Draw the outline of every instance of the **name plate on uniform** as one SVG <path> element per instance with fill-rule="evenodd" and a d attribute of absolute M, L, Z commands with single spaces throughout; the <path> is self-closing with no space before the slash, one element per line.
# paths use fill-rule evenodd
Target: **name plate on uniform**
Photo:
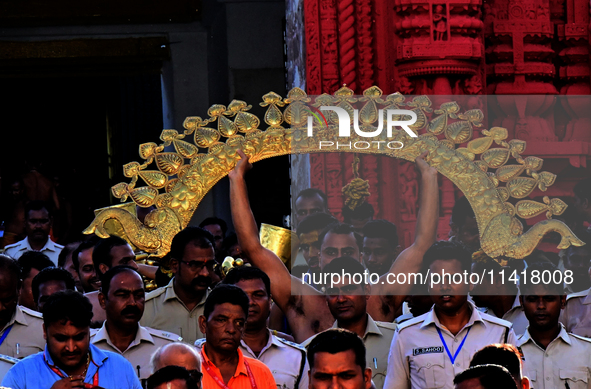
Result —
<path fill-rule="evenodd" d="M 413 356 L 416 356 L 424 354 L 435 353 L 443 353 L 444 351 L 443 347 L 441 346 L 433 346 L 435 347 L 431 347 L 417 348 L 413 349 Z"/>

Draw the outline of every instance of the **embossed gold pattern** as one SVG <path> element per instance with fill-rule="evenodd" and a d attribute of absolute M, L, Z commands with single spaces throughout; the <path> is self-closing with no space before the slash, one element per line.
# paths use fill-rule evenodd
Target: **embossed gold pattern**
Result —
<path fill-rule="evenodd" d="M 183 123 L 183 134 L 171 129 L 163 130 L 160 138 L 163 144 L 147 143 L 140 145 L 139 150 L 143 163 L 133 162 L 124 165 L 124 174 L 132 180 L 128 183 L 120 183 L 112 187 L 112 194 L 124 202 L 129 198 L 142 207 L 156 206 L 143 223 L 125 209 L 110 207 L 101 211 L 84 233 L 108 236 L 105 222 L 112 219 L 119 221 L 124 231 L 123 237 L 140 249 L 160 258 L 167 253 L 173 236 L 188 224 L 195 210 L 207 192 L 234 167 L 239 158 L 236 151 L 241 147 L 252 162 L 285 154 L 338 151 L 333 147 L 319 149 L 318 139 L 337 142 L 338 118 L 333 111 L 325 111 L 328 124 L 314 128 L 315 137 L 307 137 L 307 104 L 317 107 L 330 105 L 344 108 L 354 119 L 354 109 L 358 109 L 360 128 L 370 131 L 379 119 L 379 110 L 396 109 L 409 109 L 417 114 L 417 122 L 410 128 L 420 136 L 412 138 L 403 130 L 393 130 L 391 138 L 386 138 L 386 130 L 371 141 L 399 141 L 404 143 L 403 149 L 343 149 L 339 151 L 380 154 L 412 161 L 425 150 L 429 151 L 428 163 L 460 188 L 474 209 L 480 233 L 482 250 L 491 257 L 503 256 L 522 258 L 531 253 L 546 232 L 555 231 L 562 235 L 558 248 L 584 245 L 563 222 L 556 220 L 547 220 L 536 224 L 525 233 L 518 217 L 527 219 L 545 213 L 548 218 L 563 213 L 567 205 L 559 199 L 544 198 L 544 204 L 525 199 L 512 204 L 509 198 L 524 199 L 536 189 L 544 191 L 555 182 L 556 175 L 542 170 L 543 159 L 533 157 L 522 158 L 527 142 L 515 139 L 507 141 L 507 130 L 499 127 L 479 130 L 481 136 L 473 139 L 475 132 L 481 127 L 484 116 L 480 110 L 474 109 L 463 112 L 457 102 L 446 102 L 433 111 L 428 96 L 418 96 L 408 99 L 398 92 L 384 97 L 380 89 L 374 86 L 366 90 L 361 98 L 354 97 L 351 89 L 343 87 L 332 95 L 324 94 L 312 100 L 302 89 L 294 88 L 285 99 L 273 92 L 264 95 L 261 107 L 268 107 L 262 120 L 267 126 L 265 130 L 259 129 L 261 120 L 247 111 L 252 107 L 244 102 L 235 100 L 227 106 L 215 104 L 207 111 L 209 118 L 189 117 Z M 349 141 L 367 141 L 353 132 Z M 142 181 L 146 186 L 135 187 Z"/>

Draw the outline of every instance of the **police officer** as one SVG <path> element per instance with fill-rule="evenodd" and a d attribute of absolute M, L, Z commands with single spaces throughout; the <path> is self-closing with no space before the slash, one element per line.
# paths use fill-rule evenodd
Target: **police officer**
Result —
<path fill-rule="evenodd" d="M 18 358 L 23 358 L 30 355 L 44 350 L 45 346 L 45 340 L 43 336 L 43 322 L 42 315 L 37 312 L 21 306 L 17 305 L 19 291 L 21 287 L 20 272 L 17 262 L 8 256 L 0 254 L 0 301 L 2 301 L 2 308 L 0 308 L 0 354 Z"/>
<path fill-rule="evenodd" d="M 134 268 L 126 266 L 116 266 L 107 271 L 103 276 L 101 290 L 98 297 L 102 308 L 106 311 L 107 319 L 100 330 L 91 336 L 91 343 L 101 349 L 117 353 L 123 356 L 132 364 L 140 379 L 147 379 L 151 374 L 150 361 L 151 355 L 161 347 L 170 343 L 181 340 L 178 336 L 170 333 L 140 326 L 139 321 L 143 313 L 145 294 L 143 280 Z"/>
<path fill-rule="evenodd" d="M 434 307 L 427 313 L 400 324 L 392 342 L 389 358 L 387 375 L 384 387 L 390 388 L 422 388 L 453 387 L 453 381 L 455 376 L 469 367 L 470 360 L 477 351 L 488 344 L 501 343 L 515 344 L 515 335 L 511 328 L 511 323 L 480 312 L 476 308 L 467 298 L 470 286 L 463 282 L 458 284 L 446 282 L 442 282 L 428 289 L 434 301 Z M 470 272 L 471 256 L 460 243 L 442 241 L 434 244 L 425 254 L 423 262 L 431 274 L 444 272 L 451 274 Z"/>
<path fill-rule="evenodd" d="M 372 370 L 372 379 L 377 389 L 383 388 L 384 382 L 387 370 L 387 360 L 391 342 L 396 329 L 396 324 L 392 323 L 376 321 L 367 313 L 367 303 L 371 290 L 371 286 L 366 284 L 355 284 L 347 280 L 336 285 L 325 285 L 327 303 L 331 313 L 336 319 L 332 328 L 343 328 L 355 333 L 362 339 L 366 349 L 366 366 Z M 324 274 L 363 274 L 365 267 L 355 259 L 350 257 L 340 257 L 325 266 L 323 270 Z M 303 346 L 308 346 L 314 337 L 303 342 Z"/>
<path fill-rule="evenodd" d="M 267 326 L 267 319 L 270 313 L 271 304 L 270 283 L 269 277 L 262 270 L 252 267 L 243 266 L 233 268 L 226 276 L 222 283 L 234 285 L 243 290 L 249 298 L 249 311 L 244 334 L 239 347 L 245 356 L 261 361 L 270 369 L 278 387 L 285 389 L 308 389 L 308 368 L 305 349 L 301 346 L 278 337 Z"/>
<path fill-rule="evenodd" d="M 174 274 L 173 278 L 167 286 L 155 290 L 146 295 L 145 311 L 140 323 L 145 326 L 175 333 L 183 337 L 185 341 L 191 344 L 204 336 L 199 327 L 199 317 L 203 314 L 204 306 L 212 280 L 213 269 L 215 264 L 214 239 L 210 232 L 198 227 L 187 227 L 174 237 L 171 244 L 170 259 L 170 266 Z"/>
<path fill-rule="evenodd" d="M 554 388 L 587 388 L 591 379 L 591 339 L 568 333 L 563 325 L 559 321 L 561 309 L 565 307 L 564 285 L 551 282 L 547 284 L 540 282 L 535 286 L 530 282 L 523 282 L 520 287 L 522 295 L 520 299 L 529 323 L 528 329 L 518 340 L 517 344 L 520 348 L 525 358 L 525 374 L 531 381 L 533 387 L 537 389 Z M 530 275 L 535 271 L 542 273 L 548 271 L 553 275 L 556 268 L 553 264 L 534 264 L 528 267 L 526 275 L 531 279 Z"/>

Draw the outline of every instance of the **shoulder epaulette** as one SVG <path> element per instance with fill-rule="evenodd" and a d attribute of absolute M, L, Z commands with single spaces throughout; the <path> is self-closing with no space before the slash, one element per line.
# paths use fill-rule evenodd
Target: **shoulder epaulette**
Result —
<path fill-rule="evenodd" d="M 582 340 L 591 343 L 591 338 L 589 338 L 575 334 L 572 333 L 568 333 L 569 336 L 572 336 L 580 340 Z"/>
<path fill-rule="evenodd" d="M 377 321 L 375 322 L 378 327 L 389 329 L 395 331 L 397 330 L 398 325 L 397 323 L 389 322 Z"/>
<path fill-rule="evenodd" d="M 589 294 L 590 290 L 588 289 L 585 290 L 573 293 L 567 295 L 566 299 L 567 301 L 572 298 L 582 297 L 586 297 Z"/>
<path fill-rule="evenodd" d="M 15 247 L 17 247 L 20 242 L 18 242 L 8 245 L 7 244 L 4 248 L 4 250 L 9 249 Z"/>
<path fill-rule="evenodd" d="M 306 350 L 305 347 L 300 344 L 284 339 L 278 336 L 275 336 L 276 339 L 282 343 L 297 349 L 305 351 Z"/>
<path fill-rule="evenodd" d="M 494 316 L 485 313 L 481 313 L 481 318 L 486 321 L 499 325 L 509 328 L 512 328 L 512 323 L 506 320 L 498 318 Z"/>
<path fill-rule="evenodd" d="M 145 301 L 152 299 L 161 295 L 166 292 L 166 287 L 160 287 L 146 294 Z"/>
<path fill-rule="evenodd" d="M 176 334 L 165 331 L 159 330 L 153 328 L 145 327 L 151 335 L 160 338 L 164 339 L 169 340 L 172 342 L 182 341 L 183 338 L 179 336 Z"/>
<path fill-rule="evenodd" d="M 421 317 L 424 315 L 420 315 L 422 316 L 415 317 L 404 322 L 399 324 L 397 327 L 399 332 L 406 328 L 410 327 L 423 322 L 424 321 L 424 317 Z"/>
<path fill-rule="evenodd" d="M 22 312 L 30 316 L 32 316 L 36 318 L 43 319 L 43 317 L 42 313 L 35 311 L 23 306 L 20 306 Z"/>

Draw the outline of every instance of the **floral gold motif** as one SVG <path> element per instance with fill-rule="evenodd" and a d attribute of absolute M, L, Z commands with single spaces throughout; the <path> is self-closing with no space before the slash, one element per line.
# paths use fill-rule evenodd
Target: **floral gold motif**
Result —
<path fill-rule="evenodd" d="M 143 162 L 130 162 L 124 166 L 124 175 L 130 179 L 130 183 L 119 183 L 111 188 L 112 194 L 123 202 L 130 198 L 141 207 L 155 206 L 142 224 L 133 213 L 115 205 L 100 211 L 84 233 L 106 237 L 113 229 L 105 229 L 105 222 L 115 219 L 122 227 L 116 231 L 136 247 L 156 257 L 163 257 L 170 249 L 170 244 L 175 234 L 188 225 L 195 210 L 208 191 L 234 168 L 239 158 L 237 150 L 241 148 L 253 163 L 268 158 L 292 153 L 335 152 L 335 148 L 320 148 L 317 139 L 336 140 L 338 133 L 338 116 L 332 111 L 324 111 L 328 125 L 315 123 L 314 138 L 307 137 L 306 129 L 309 112 L 305 107 L 338 106 L 349 112 L 352 120 L 357 109 L 360 126 L 365 132 L 376 128 L 377 121 L 387 119 L 379 115 L 379 110 L 408 109 L 416 113 L 418 121 L 411 127 L 419 137 L 411 137 L 403 130 L 393 130 L 391 138 L 386 138 L 386 130 L 371 140 L 398 141 L 405 144 L 402 149 L 341 149 L 337 151 L 378 154 L 412 161 L 424 151 L 429 151 L 428 163 L 453 182 L 466 196 L 475 212 L 483 251 L 491 257 L 506 256 L 520 259 L 530 254 L 547 232 L 554 231 L 563 236 L 558 248 L 584 245 L 563 222 L 553 219 L 539 222 L 524 233 L 520 218 L 528 219 L 545 213 L 547 218 L 563 213 L 567 205 L 561 200 L 544 197 L 543 204 L 526 198 L 536 189 L 544 191 L 556 181 L 556 175 L 541 170 L 543 160 L 533 156 L 522 157 L 527 142 L 516 139 L 507 140 L 508 132 L 503 128 L 480 129 L 484 116 L 481 110 L 473 109 L 463 112 L 457 102 L 444 102 L 435 110 L 428 96 L 416 96 L 410 99 L 397 92 L 386 96 L 375 86 L 366 90 L 360 98 L 355 97 L 352 90 L 345 86 L 332 95 L 325 94 L 312 98 L 299 88 L 291 89 L 286 99 L 273 92 L 265 94 L 259 106 L 266 107 L 266 113 L 260 118 L 248 112 L 252 107 L 245 102 L 234 99 L 228 106 L 215 104 L 207 112 L 207 120 L 197 116 L 187 117 L 183 124 L 184 132 L 168 129 L 162 131 L 161 144 L 147 143 L 140 145 L 139 154 Z M 367 140 L 352 132 L 351 141 Z M 266 129 L 258 128 L 265 122 Z M 142 181 L 146 186 L 136 187 Z M 479 137 L 472 139 L 478 131 Z"/>

